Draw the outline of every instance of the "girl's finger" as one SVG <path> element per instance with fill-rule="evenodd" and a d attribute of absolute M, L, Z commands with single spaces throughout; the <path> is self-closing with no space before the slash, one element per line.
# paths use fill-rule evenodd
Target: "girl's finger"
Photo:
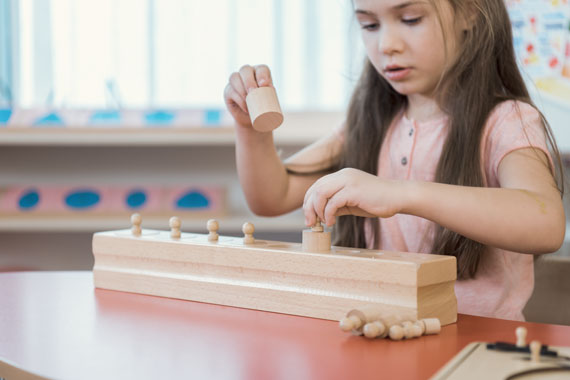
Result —
<path fill-rule="evenodd" d="M 247 106 L 245 101 L 243 97 L 238 94 L 236 90 L 232 86 L 228 84 L 226 87 L 224 94 L 224 98 L 226 99 L 226 103 L 228 106 L 233 108 L 238 107 L 245 113 L 247 113 Z"/>
<path fill-rule="evenodd" d="M 229 82 L 234 89 L 239 95 L 244 98 L 248 95 L 247 94 L 241 75 L 237 72 L 233 72 L 229 79 Z"/>
<path fill-rule="evenodd" d="M 336 223 L 336 215 L 342 215 L 342 211 L 346 212 L 347 200 L 346 195 L 346 191 L 342 189 L 330 197 L 327 202 L 325 208 L 323 212 L 324 217 L 323 221 L 330 227 Z"/>
<path fill-rule="evenodd" d="M 257 65 L 253 67 L 255 71 L 255 76 L 257 83 L 260 87 L 269 86 L 273 86 L 272 78 L 271 75 L 269 67 L 266 65 Z"/>
<path fill-rule="evenodd" d="M 247 95 L 252 90 L 258 88 L 257 82 L 255 78 L 255 74 L 254 69 L 251 65 L 245 65 L 240 68 L 239 73 L 244 84 Z"/>

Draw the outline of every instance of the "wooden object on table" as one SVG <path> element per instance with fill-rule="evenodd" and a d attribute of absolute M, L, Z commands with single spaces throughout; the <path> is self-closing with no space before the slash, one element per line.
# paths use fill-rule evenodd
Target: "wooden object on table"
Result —
<path fill-rule="evenodd" d="M 516 346 L 519 347 L 524 347 L 527 345 L 526 343 L 527 329 L 521 326 L 515 330 L 516 340 Z"/>
<path fill-rule="evenodd" d="M 208 237 L 208 241 L 212 242 L 217 241 L 218 241 L 219 237 L 218 233 L 217 232 L 219 228 L 219 223 L 216 219 L 211 219 L 207 221 L 207 229 L 209 232 Z"/>
<path fill-rule="evenodd" d="M 93 251 L 95 262 L 93 270 L 95 287 L 197 301 L 334 320 L 339 320 L 345 316 L 346 311 L 371 305 L 380 308 L 387 314 L 410 320 L 438 317 L 443 325 L 455 322 L 457 317 L 457 303 L 454 291 L 456 275 L 456 259 L 451 256 L 391 252 L 374 250 L 333 247 L 329 253 L 303 251 L 301 244 L 275 241 L 255 240 L 253 244 L 245 244 L 242 238 L 220 236 L 219 240 L 212 242 L 207 234 L 184 233 L 174 242 L 167 231 L 150 230 L 144 229 L 140 237 L 133 237 L 130 231 L 121 230 L 95 233 L 93 237 Z"/>
<path fill-rule="evenodd" d="M 246 102 L 252 123 L 254 129 L 260 132 L 269 132 L 275 129 L 281 125 L 283 121 L 283 115 L 280 107 L 275 88 L 273 87 L 260 87 L 250 91 L 246 98 Z"/>
<path fill-rule="evenodd" d="M 132 226 L 131 228 L 131 232 L 133 236 L 141 236 L 142 230 L 141 226 L 142 220 L 142 218 L 140 214 L 136 213 L 131 215 L 131 222 Z"/>
<path fill-rule="evenodd" d="M 249 222 L 245 222 L 242 227 L 242 231 L 244 234 L 243 243 L 246 244 L 254 244 L 255 240 L 253 236 L 254 230 L 255 232 L 254 225 Z"/>
<path fill-rule="evenodd" d="M 534 363 L 540 363 L 540 359 L 542 344 L 538 341 L 535 340 L 530 343 L 529 347 L 531 356 L 531 361 Z"/>
<path fill-rule="evenodd" d="M 175 216 L 172 216 L 169 221 L 169 225 L 171 229 L 171 231 L 170 235 L 172 239 L 179 239 L 181 235 L 181 222 L 179 218 Z"/>
<path fill-rule="evenodd" d="M 548 346 L 548 350 L 557 352 L 557 357 L 549 356 L 541 356 L 541 342 L 533 341 L 530 346 L 530 352 L 504 351 L 489 349 L 485 342 L 473 342 L 468 345 L 437 372 L 430 380 L 468 380 L 491 379 L 523 379 L 528 380 L 537 379 L 568 379 L 570 375 L 570 369 L 566 358 L 570 356 L 570 347 L 560 347 Z"/>
<path fill-rule="evenodd" d="M 310 227 L 312 228 L 303 230 L 302 237 L 302 243 L 303 251 L 310 252 L 331 252 L 331 231 L 324 231 L 324 228 L 318 219 L 314 226 Z"/>

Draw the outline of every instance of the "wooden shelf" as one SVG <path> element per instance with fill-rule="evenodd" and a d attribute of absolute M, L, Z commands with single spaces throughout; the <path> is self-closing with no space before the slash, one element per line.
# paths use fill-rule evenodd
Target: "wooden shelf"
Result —
<path fill-rule="evenodd" d="M 129 217 L 108 217 L 89 215 L 83 216 L 55 217 L 24 216 L 20 217 L 0 218 L 0 232 L 93 232 L 129 228 Z M 253 223 L 257 232 L 279 232 L 300 231 L 305 228 L 302 212 L 299 210 L 283 216 L 269 218 L 254 216 L 250 214 L 214 217 L 220 224 L 220 234 L 225 234 L 225 231 L 240 233 L 243 223 L 248 222 Z M 181 217 L 183 232 L 206 232 L 206 222 L 211 217 L 197 217 L 187 218 Z M 152 217 L 144 218 L 143 214 L 143 228 L 167 230 L 169 217 Z"/>
<path fill-rule="evenodd" d="M 235 141 L 234 127 L 230 125 L 220 126 L 198 127 L 192 128 L 170 127 L 126 127 L 116 126 L 94 127 L 45 127 L 41 128 L 19 127 L 8 127 L 0 128 L 0 146 L 149 146 L 189 146 L 196 145 L 229 146 L 234 145 Z M 275 131 L 275 140 L 277 145 L 306 145 L 320 138 L 340 124 L 344 116 L 342 112 L 294 112 L 285 114 L 285 123 Z"/>

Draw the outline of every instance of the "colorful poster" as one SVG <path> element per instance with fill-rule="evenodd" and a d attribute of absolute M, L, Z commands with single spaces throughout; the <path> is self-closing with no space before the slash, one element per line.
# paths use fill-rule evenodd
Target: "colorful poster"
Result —
<path fill-rule="evenodd" d="M 513 27 L 514 47 L 522 69 L 527 74 L 534 78 L 549 76 L 561 76 L 566 60 L 570 19 L 570 6 L 568 0 L 506 0 Z"/>

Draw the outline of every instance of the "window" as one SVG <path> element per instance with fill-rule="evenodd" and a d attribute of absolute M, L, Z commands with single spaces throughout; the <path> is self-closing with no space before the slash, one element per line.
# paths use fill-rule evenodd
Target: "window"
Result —
<path fill-rule="evenodd" d="M 58 0 L 44 1 L 22 0 L 11 4 L 18 7 L 17 29 L 19 41 L 16 57 L 18 63 L 14 88 L 17 103 L 24 107 L 39 107 L 48 106 L 72 108 L 175 107 L 223 106 L 222 94 L 230 73 L 244 64 L 266 63 L 271 67 L 282 106 L 287 109 L 339 109 L 346 104 L 360 69 L 363 56 L 352 18 L 352 3 L 347 0 L 150 0 Z"/>

